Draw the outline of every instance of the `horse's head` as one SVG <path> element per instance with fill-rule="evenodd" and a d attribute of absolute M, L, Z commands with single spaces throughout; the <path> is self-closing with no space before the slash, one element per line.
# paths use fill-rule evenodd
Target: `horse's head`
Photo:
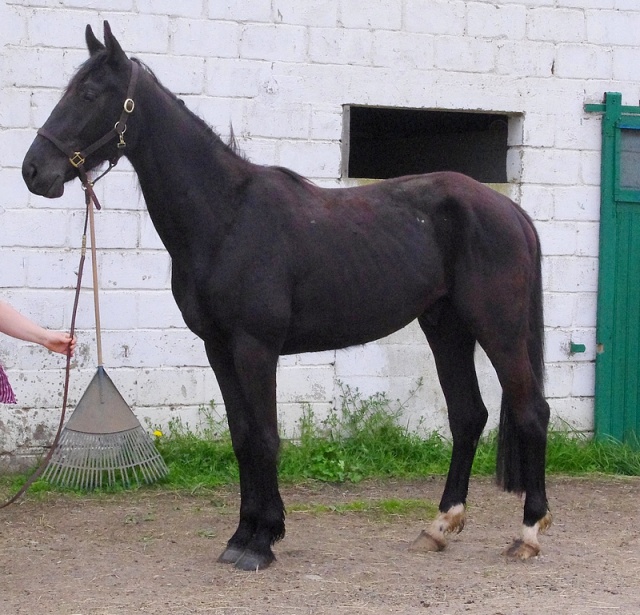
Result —
<path fill-rule="evenodd" d="M 96 38 L 90 26 L 86 27 L 86 40 L 90 57 L 71 80 L 65 92 L 33 142 L 24 159 L 22 170 L 24 181 L 31 192 L 51 198 L 61 197 L 64 190 L 64 183 L 97 166 L 106 160 L 115 160 L 122 153 L 124 130 L 132 127 L 127 125 L 128 116 L 133 111 L 132 90 L 136 86 L 131 84 L 134 63 L 128 59 L 112 33 L 109 24 L 104 22 L 104 45 Z M 131 136 L 131 129 L 126 138 Z"/>

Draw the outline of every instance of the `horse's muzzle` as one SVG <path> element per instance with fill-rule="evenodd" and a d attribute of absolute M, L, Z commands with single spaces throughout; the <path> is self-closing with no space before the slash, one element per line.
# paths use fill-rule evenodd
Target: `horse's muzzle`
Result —
<path fill-rule="evenodd" d="M 60 160 L 47 158 L 39 155 L 37 142 L 34 142 L 25 157 L 22 167 L 22 176 L 27 187 L 32 193 L 49 198 L 57 198 L 63 195 L 64 191 L 64 184 L 68 179 L 66 175 L 69 165 L 68 161 L 65 159 Z"/>

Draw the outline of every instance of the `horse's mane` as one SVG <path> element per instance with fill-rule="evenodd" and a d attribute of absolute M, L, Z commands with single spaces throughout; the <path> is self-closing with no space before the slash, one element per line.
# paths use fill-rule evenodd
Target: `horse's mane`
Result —
<path fill-rule="evenodd" d="M 247 161 L 247 158 L 238 145 L 232 124 L 230 122 L 230 132 L 228 141 L 225 143 L 215 131 L 207 122 L 186 106 L 185 102 L 160 82 L 153 70 L 146 64 L 136 57 L 132 57 L 130 60 L 137 63 L 153 80 L 156 86 L 161 90 L 180 107 L 182 113 L 186 114 L 198 127 L 205 136 L 211 140 L 212 144 L 224 147 L 228 151 L 239 158 Z M 88 59 L 83 63 L 69 83 L 66 89 L 65 94 L 74 90 L 92 71 L 106 63 L 109 55 L 105 52 L 99 52 Z M 312 181 L 290 169 L 279 166 L 272 166 L 268 167 L 287 175 L 291 179 L 301 184 L 315 186 Z"/>
<path fill-rule="evenodd" d="M 187 107 L 184 101 L 163 85 L 150 67 L 138 58 L 132 57 L 130 60 L 137 63 L 153 80 L 156 85 L 168 96 L 181 106 L 183 112 L 199 127 L 203 134 L 207 135 L 211 141 L 222 145 L 232 153 L 242 159 L 246 159 L 236 140 L 232 125 L 230 123 L 230 133 L 229 140 L 225 143 L 210 125 L 203 119 Z M 92 71 L 106 63 L 109 55 L 105 52 L 99 52 L 85 61 L 80 67 L 65 89 L 64 95 L 74 90 Z"/>

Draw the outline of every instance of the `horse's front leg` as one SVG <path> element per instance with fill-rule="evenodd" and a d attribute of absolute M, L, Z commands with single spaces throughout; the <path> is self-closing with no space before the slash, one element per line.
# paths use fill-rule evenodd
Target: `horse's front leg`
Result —
<path fill-rule="evenodd" d="M 223 395 L 232 442 L 239 466 L 241 499 L 239 526 L 219 558 L 220 562 L 234 564 L 236 568 L 244 570 L 256 570 L 268 567 L 276 558 L 270 546 L 276 541 L 284 537 L 285 529 L 283 503 L 278 490 L 277 469 L 277 459 L 279 447 L 276 407 L 276 369 L 278 354 L 248 335 L 235 340 L 227 348 L 216 344 L 206 344 L 207 354 L 217 377 Z"/>

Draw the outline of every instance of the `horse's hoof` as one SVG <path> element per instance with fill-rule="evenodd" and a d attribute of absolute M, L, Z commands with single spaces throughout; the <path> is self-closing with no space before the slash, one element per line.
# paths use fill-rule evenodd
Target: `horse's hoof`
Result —
<path fill-rule="evenodd" d="M 516 539 L 508 548 L 504 550 L 502 554 L 510 558 L 517 559 L 526 560 L 539 554 L 540 548 L 525 542 L 521 539 Z"/>
<path fill-rule="evenodd" d="M 433 535 L 424 530 L 420 534 L 409 548 L 409 552 L 438 552 L 443 550 L 446 546 L 446 541 L 433 536 Z"/>
<path fill-rule="evenodd" d="M 260 554 L 246 549 L 235 563 L 235 568 L 239 570 L 248 571 L 256 571 L 265 569 L 270 566 L 272 562 L 276 559 L 274 555 L 266 555 Z"/>
<path fill-rule="evenodd" d="M 217 561 L 220 563 L 231 564 L 235 564 L 242 556 L 245 550 L 235 547 L 227 547 L 223 553 L 219 556 Z"/>

